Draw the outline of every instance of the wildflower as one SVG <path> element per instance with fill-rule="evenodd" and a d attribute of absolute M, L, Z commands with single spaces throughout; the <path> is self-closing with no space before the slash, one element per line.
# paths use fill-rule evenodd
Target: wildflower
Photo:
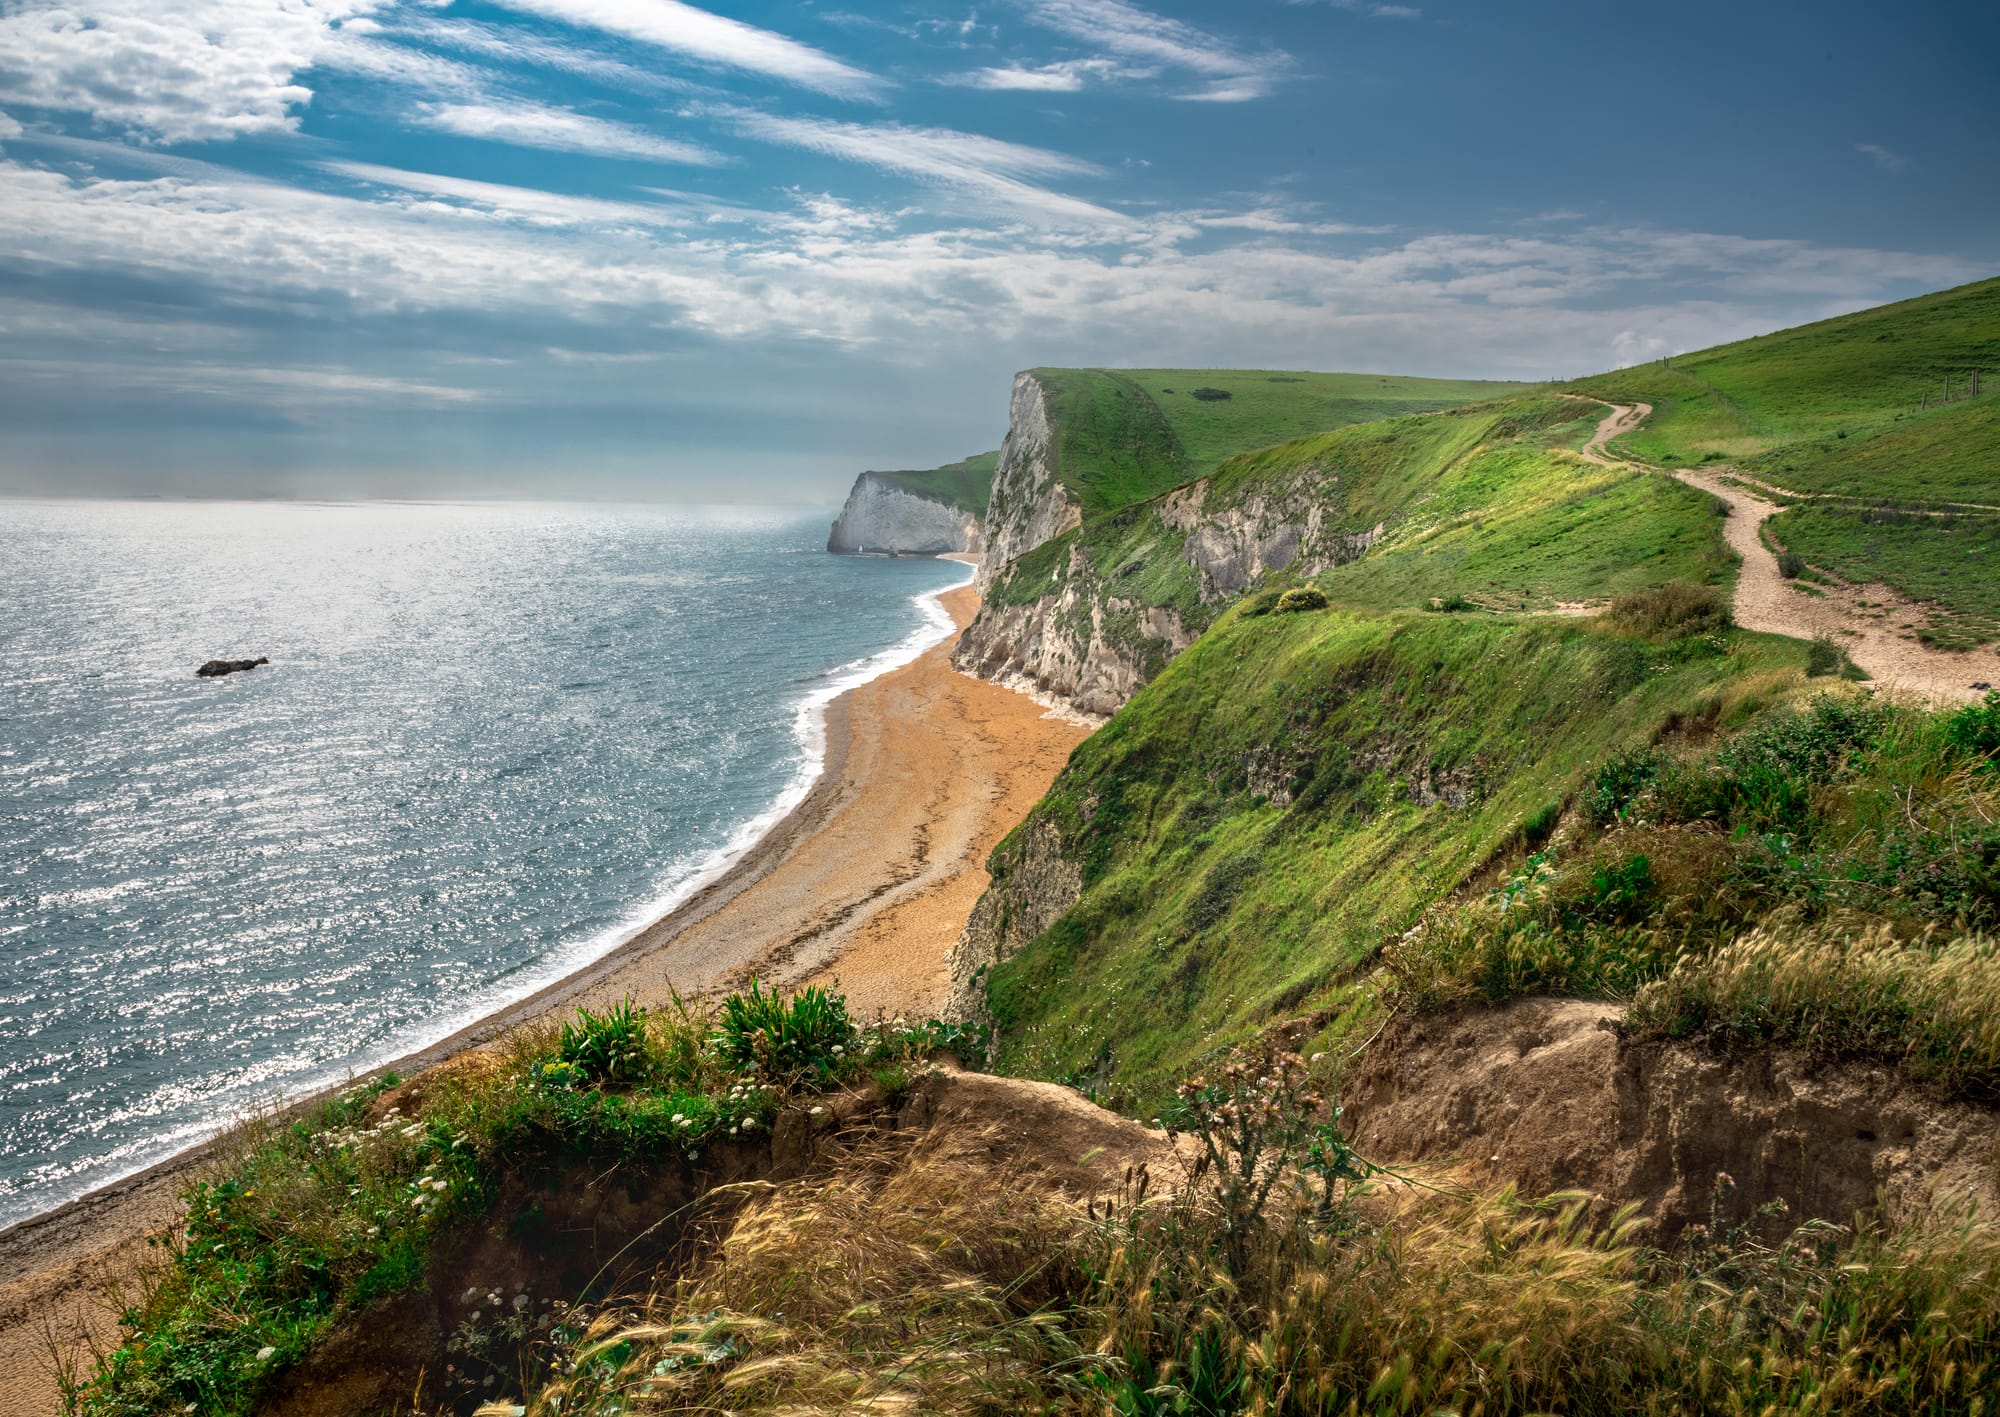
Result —
<path fill-rule="evenodd" d="M 512 1302 L 513 1309 L 516 1313 L 526 1310 L 530 1305 L 531 1301 L 529 1295 L 525 1293 L 518 1293 Z"/>
<path fill-rule="evenodd" d="M 810 1115 L 816 1117 L 823 1115 L 825 1110 L 822 1106 L 815 1105 L 810 1110 Z"/>
<path fill-rule="evenodd" d="M 276 1351 L 275 1347 L 267 1345 L 258 1350 L 255 1361 L 266 1362 L 275 1356 Z"/>

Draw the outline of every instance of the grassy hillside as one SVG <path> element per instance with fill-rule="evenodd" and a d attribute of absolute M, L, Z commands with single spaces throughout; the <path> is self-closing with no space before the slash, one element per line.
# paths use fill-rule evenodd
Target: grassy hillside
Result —
<path fill-rule="evenodd" d="M 1496 399 L 1529 387 L 1518 383 L 1445 380 L 1369 374 L 1291 372 L 1258 370 L 1180 370 L 1121 370 L 1123 376 L 1146 393 L 1161 410 L 1181 449 L 1191 476 L 1203 476 L 1237 453 L 1348 425 Z"/>
<path fill-rule="evenodd" d="M 972 455 L 960 461 L 931 470 L 880 472 L 874 474 L 919 495 L 941 500 L 983 517 L 990 500 L 992 480 L 998 457 L 997 451 Z"/>
<path fill-rule="evenodd" d="M 1083 898 L 1029 948 L 993 971 L 988 988 L 1003 1068 L 1090 1085 L 1115 1106 L 1155 1107 L 1172 1080 L 1215 1046 L 1244 1038 L 1274 1017 L 1342 1003 L 1349 973 L 1508 843 L 1548 827 L 1594 763 L 1678 715 L 1692 719 L 1739 718 L 1761 706 L 1803 663 L 1803 647 L 1774 638 L 1711 634 L 1659 645 L 1564 620 L 1341 611 L 1254 615 L 1255 605 L 1229 615 L 1083 746 L 1016 840 L 1050 825 L 1083 868 Z M 996 853 L 996 890 L 1009 889 L 1010 845 Z"/>
<path fill-rule="evenodd" d="M 2000 378 L 2000 280 L 1990 280 L 1575 382 L 1575 390 L 1652 402 L 1656 410 L 1645 426 L 1622 441 L 1635 457 L 1670 466 L 1758 457 L 1784 445 L 1880 428 L 1919 408 L 1926 394 L 1933 407 L 1942 401 L 1947 380 L 1955 397 L 1965 394 L 1975 371 L 1989 384 Z M 1876 481 L 1865 494 L 1903 495 L 1906 477 L 1927 475 L 1920 469 L 1886 462 L 1876 467 Z M 1845 486 L 1819 490 L 1861 491 Z"/>
<path fill-rule="evenodd" d="M 1040 369 L 1033 371 L 1048 392 L 1051 416 L 1056 428 L 1055 471 L 1083 504 L 1086 517 L 1102 515 L 1210 472 L 1226 457 L 1306 435 L 1405 413 L 1441 409 L 1509 393 L 1527 386 L 1494 382 L 1440 380 L 1369 375 L 1227 370 L 1132 370 Z"/>

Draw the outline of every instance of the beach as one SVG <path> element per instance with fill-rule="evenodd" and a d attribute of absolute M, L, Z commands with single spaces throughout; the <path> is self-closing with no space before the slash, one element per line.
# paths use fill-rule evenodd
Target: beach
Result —
<path fill-rule="evenodd" d="M 838 982 L 856 1016 L 932 1013 L 950 992 L 946 959 L 986 881 L 986 856 L 1044 792 L 1087 731 L 1021 694 L 953 671 L 950 638 L 911 662 L 845 692 L 828 706 L 823 773 L 801 803 L 714 881 L 590 966 L 394 1065 L 407 1076 L 543 1016 L 629 997 L 642 1004 L 739 986 L 754 976 L 782 986 Z M 203 1159 L 199 1148 L 0 1234 L 0 1411 L 31 1417 L 60 1410 L 45 1335 L 110 1340 L 116 1325 L 103 1293 L 132 1283 L 153 1235 L 174 1221 L 176 1191 Z M 979 608 L 970 586 L 944 592 L 939 600 L 961 630 Z"/>

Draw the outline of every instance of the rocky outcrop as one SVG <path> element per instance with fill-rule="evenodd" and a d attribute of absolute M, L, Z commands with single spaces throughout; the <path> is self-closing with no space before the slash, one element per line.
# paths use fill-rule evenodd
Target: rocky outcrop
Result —
<path fill-rule="evenodd" d="M 1571 1188 L 1594 1192 L 1610 1204 L 1637 1203 L 1653 1218 L 1656 1241 L 1708 1220 L 1714 1207 L 1730 1224 L 1748 1222 L 1760 1207 L 1782 1199 L 1787 1212 L 1771 1222 L 1782 1233 L 1811 1217 L 1841 1222 L 1872 1212 L 1893 1223 L 1937 1205 L 1975 1205 L 1989 1217 L 2000 1213 L 2000 1115 L 1989 1108 L 1941 1100 L 1883 1065 L 1843 1064 L 1814 1069 L 1802 1055 L 1775 1048 L 1724 1056 L 1694 1045 L 1621 1036 L 1615 1006 L 1534 998 L 1499 1008 L 1418 1017 L 1394 1024 L 1347 1073 L 1341 1089 L 1346 1121 L 1361 1153 L 1378 1162 L 1454 1162 L 1462 1178 L 1475 1185 L 1515 1184 L 1530 1196 Z"/>
<path fill-rule="evenodd" d="M 214 678 L 247 671 L 269 663 L 267 656 L 253 659 L 229 660 L 211 660 L 204 663 L 195 670 L 197 677 Z"/>
<path fill-rule="evenodd" d="M 980 521 L 974 514 L 945 500 L 929 497 L 911 490 L 878 473 L 864 472 L 859 476 L 830 532 L 827 548 L 830 553 L 851 554 L 932 555 L 947 553 L 979 553 L 984 545 Z"/>
<path fill-rule="evenodd" d="M 1030 600 L 1017 597 L 1019 567 L 997 567 L 998 555 L 990 555 L 983 573 L 992 577 L 986 602 L 954 650 L 953 663 L 961 669 L 1026 691 L 1067 710 L 1092 719 L 1109 716 L 1187 647 L 1223 609 L 1277 571 L 1308 578 L 1362 555 L 1383 531 L 1346 532 L 1333 525 L 1339 507 L 1337 475 L 1309 465 L 1259 485 L 1217 489 L 1213 479 L 1202 479 L 1123 514 L 1142 530 L 1109 530 L 1101 520 L 1070 538 L 1066 555 L 1045 572 L 1050 589 Z M 1101 574 L 1087 539 L 1116 535 L 1144 550 Z M 1142 578 L 1157 586 L 1175 582 L 1187 590 L 1173 607 L 1135 597 L 1122 586 Z M 1139 576 L 1163 559 L 1178 563 L 1173 576 Z"/>
<path fill-rule="evenodd" d="M 1082 507 L 1059 481 L 1056 471 L 1055 429 L 1046 392 L 1032 371 L 1016 375 L 1011 393 L 1009 429 L 999 455 L 985 522 L 985 558 L 976 581 L 982 596 L 1011 561 L 1082 523 Z"/>
<path fill-rule="evenodd" d="M 1202 602 L 1216 606 L 1232 601 L 1272 572 L 1289 570 L 1306 579 L 1361 556 L 1384 531 L 1380 525 L 1364 532 L 1343 532 L 1328 525 L 1339 508 L 1339 478 L 1332 470 L 1309 464 L 1267 484 L 1216 493 L 1214 479 L 1204 478 L 1160 498 L 1158 514 L 1164 525 L 1185 535 L 1185 557 L 1200 579 Z"/>
<path fill-rule="evenodd" d="M 1012 843 L 1004 843 L 993 858 L 993 880 L 978 901 L 947 960 L 953 989 L 946 1016 L 961 1019 L 977 1019 L 985 1014 L 984 974 L 995 964 L 1011 957 L 1043 932 L 1080 899 L 1082 892 L 1081 866 L 1066 854 L 1062 835 L 1055 825 L 1045 819 L 1032 822 Z"/>

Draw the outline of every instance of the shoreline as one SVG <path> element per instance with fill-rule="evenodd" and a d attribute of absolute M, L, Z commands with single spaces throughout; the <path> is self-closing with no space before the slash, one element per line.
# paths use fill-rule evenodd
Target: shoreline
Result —
<path fill-rule="evenodd" d="M 312 1106 L 334 1090 L 389 1070 L 411 1076 L 559 1010 L 632 996 L 641 1003 L 726 989 L 753 972 L 787 987 L 831 980 L 852 962 L 861 972 L 842 981 L 860 1013 L 942 1002 L 944 960 L 985 880 L 985 854 L 1043 792 L 1084 732 L 1012 690 L 959 674 L 949 663 L 950 647 L 978 607 L 977 593 L 969 582 L 934 594 L 953 627 L 909 659 L 840 691 L 824 705 L 818 773 L 795 804 L 715 874 L 657 918 L 573 971 L 435 1041 L 281 1105 L 280 1114 Z M 133 1275 L 148 1237 L 173 1221 L 180 1184 L 213 1154 L 212 1137 L 0 1232 L 0 1275 L 19 1276 L 0 1283 L 0 1375 L 39 1358 L 44 1323 L 73 1337 L 107 1337 L 110 1314 L 88 1312 L 95 1293 Z M 54 1411 L 53 1394 L 31 1406 L 0 1378 L 0 1406 L 23 1412 Z"/>

